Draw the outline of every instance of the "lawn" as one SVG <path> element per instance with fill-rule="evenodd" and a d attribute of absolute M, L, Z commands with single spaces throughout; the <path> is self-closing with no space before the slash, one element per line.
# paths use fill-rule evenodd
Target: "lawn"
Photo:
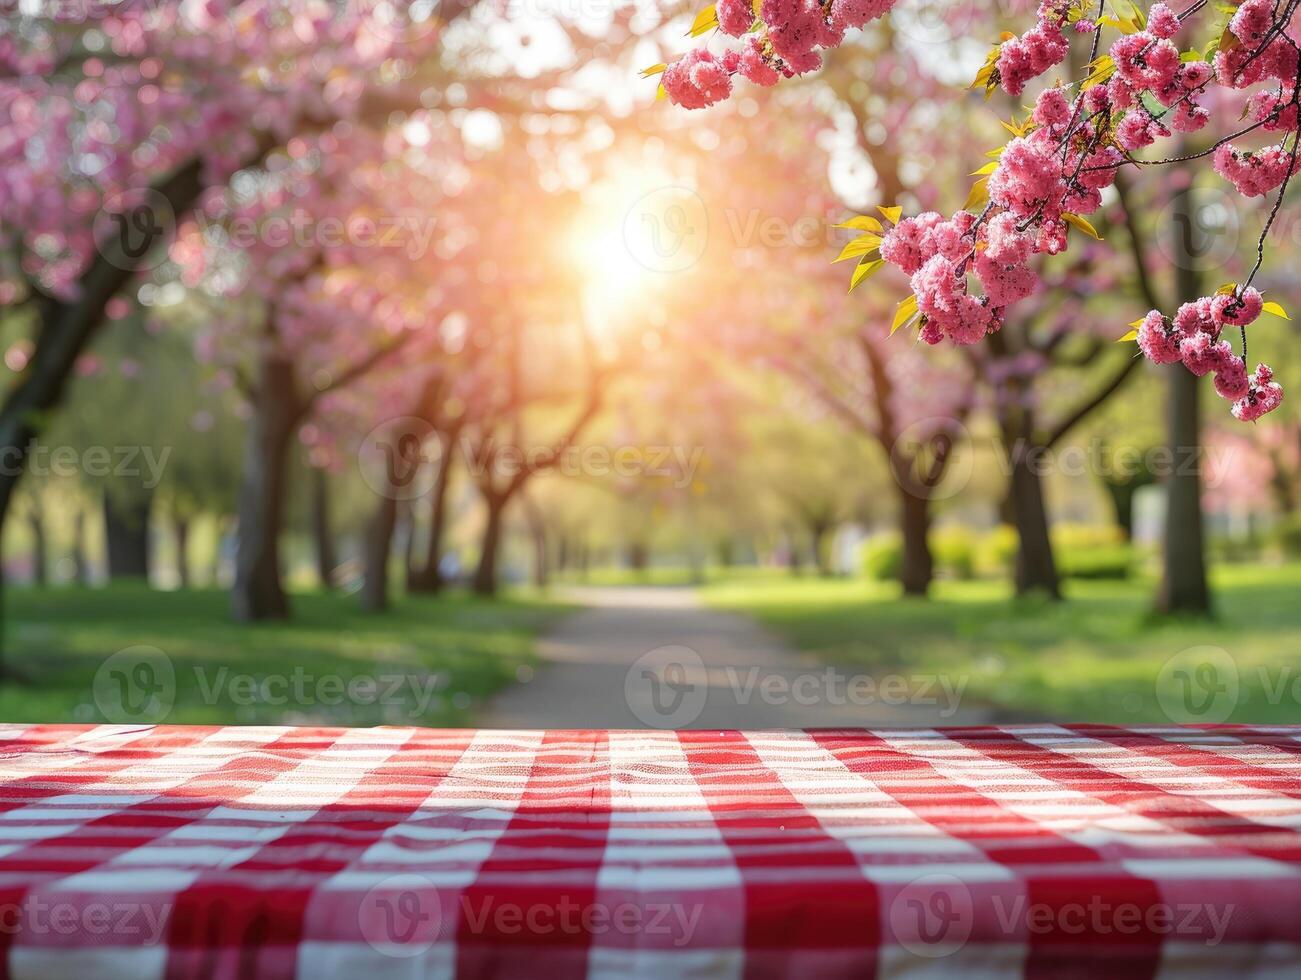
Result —
<path fill-rule="evenodd" d="M 162 592 L 117 585 L 104 589 L 9 589 L 6 596 L 5 661 L 18 678 L 0 685 L 0 719 L 11 722 L 125 722 L 457 726 L 469 724 L 477 702 L 533 669 L 533 636 L 564 609 L 554 604 L 514 599 L 487 602 L 460 595 L 405 601 L 383 616 L 360 612 L 355 597 L 313 594 L 295 596 L 292 622 L 242 626 L 230 620 L 227 594 L 217 591 Z"/>
<path fill-rule="evenodd" d="M 1130 582 L 1070 582 L 1067 602 L 1016 601 L 1001 582 L 940 582 L 931 601 L 900 600 L 894 587 L 860 581 L 749 577 L 712 583 L 702 593 L 709 604 L 750 614 L 798 648 L 816 654 L 826 662 L 866 673 L 930 673 L 966 681 L 966 698 L 1001 706 L 1008 718 L 1029 715 L 1075 721 L 1133 724 L 1211 721 L 1301 723 L 1301 564 L 1280 567 L 1223 566 L 1213 574 L 1218 613 L 1214 622 L 1154 621 L 1149 614 L 1154 583 L 1144 578 Z"/>

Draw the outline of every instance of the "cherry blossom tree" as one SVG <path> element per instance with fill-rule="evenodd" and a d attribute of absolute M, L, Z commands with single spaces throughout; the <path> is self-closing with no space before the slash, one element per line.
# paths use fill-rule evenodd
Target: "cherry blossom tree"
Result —
<path fill-rule="evenodd" d="M 22 459 L 40 424 L 61 401 L 77 360 L 104 321 L 104 308 L 155 264 L 174 227 L 210 190 L 224 188 L 232 175 L 259 164 L 298 135 L 327 133 L 340 119 L 360 119 L 420 106 L 419 60 L 436 48 L 445 24 L 464 12 L 465 5 L 448 5 L 441 21 L 424 20 L 388 4 L 336 4 L 318 0 L 213 0 L 203 2 L 126 2 L 21 6 L 5 15 L 0 41 L 0 121 L 5 134 L 0 195 L 0 302 L 29 318 L 34 348 L 27 369 L 0 405 L 0 441 L 11 459 Z M 0 520 L 21 473 L 0 477 Z"/>
<path fill-rule="evenodd" d="M 1020 98 L 1032 82 L 1063 66 L 1075 79 L 1042 87 L 1027 118 L 1004 123 L 1013 137 L 980 169 L 964 209 L 947 218 L 933 211 L 909 218 L 893 207 L 858 219 L 856 283 L 888 265 L 908 274 L 912 291 L 899 310 L 926 343 L 975 344 L 1002 331 L 1012 309 L 1039 289 L 1035 257 L 1064 253 L 1073 237 L 1098 238 L 1093 221 L 1126 170 L 1167 170 L 1185 175 L 1207 165 L 1245 198 L 1265 197 L 1270 202 L 1250 269 L 1241 281 L 1226 283 L 1212 295 L 1176 260 L 1178 309 L 1171 315 L 1157 308 L 1135 321 L 1129 336 L 1150 361 L 1187 368 L 1172 379 L 1171 440 L 1176 447 L 1198 445 L 1197 394 L 1187 376 L 1215 375 L 1215 392 L 1231 402 L 1234 417 L 1251 422 L 1276 409 L 1284 395 L 1268 364 L 1249 365 L 1246 330 L 1264 313 L 1287 316 L 1281 304 L 1265 299 L 1256 283 L 1265 261 L 1268 233 L 1278 216 L 1297 162 L 1298 58 L 1293 5 L 1254 0 L 1218 9 L 1203 1 L 1135 6 L 1076 0 L 1045 0 L 1028 31 L 1005 33 L 977 75 L 975 87 Z M 893 3 L 855 4 L 852 18 L 836 5 L 768 2 L 747 22 L 724 4 L 703 12 L 696 26 L 745 38 L 743 48 L 718 57 L 700 48 L 662 69 L 664 93 L 675 103 L 695 109 L 729 97 L 735 73 L 764 86 L 819 66 L 819 49 L 837 46 L 845 28 L 888 12 Z M 1209 608 L 1202 558 L 1199 481 L 1195 475 L 1171 480 L 1165 580 L 1157 605 L 1168 610 Z M 1192 180 L 1185 176 L 1173 202 L 1186 218 L 1194 209 Z M 1160 157 L 1148 148 L 1181 134 L 1172 152 Z M 1190 134 L 1217 129 L 1214 139 L 1193 146 Z M 1241 339 L 1236 354 L 1226 335 L 1232 331 Z M 1248 149 L 1250 139 L 1268 143 Z"/>
<path fill-rule="evenodd" d="M 315 411 L 330 412 L 324 402 L 376 369 L 400 370 L 404 362 L 423 372 L 441 349 L 437 325 L 447 303 L 444 288 L 425 273 L 450 231 L 432 217 L 466 178 L 455 137 L 444 130 L 437 148 L 430 153 L 431 125 L 423 115 L 415 115 L 400 129 L 371 130 L 355 124 L 291 143 L 288 155 L 219 198 L 209 198 L 201 219 L 184 229 L 175 249 L 193 285 L 227 298 L 230 314 L 212 322 L 200 341 L 200 353 L 233 377 L 251 405 L 243 484 L 238 501 L 239 534 L 232 602 L 237 619 L 284 617 L 288 609 L 280 579 L 279 542 L 282 525 L 287 461 L 294 436 Z"/>

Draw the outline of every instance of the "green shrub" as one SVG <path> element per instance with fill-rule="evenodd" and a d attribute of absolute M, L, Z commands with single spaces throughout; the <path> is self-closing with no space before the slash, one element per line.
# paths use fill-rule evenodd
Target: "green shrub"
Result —
<path fill-rule="evenodd" d="M 862 544 L 860 554 L 863 573 L 868 580 L 884 582 L 898 579 L 902 565 L 902 543 L 898 534 L 882 534 L 872 538 Z"/>
<path fill-rule="evenodd" d="M 1278 543 L 1281 548 L 1288 557 L 1301 557 L 1301 513 L 1279 522 L 1275 532 Z"/>
<path fill-rule="evenodd" d="M 1014 527 L 1007 525 L 1001 525 L 984 534 L 979 543 L 976 556 L 977 567 L 985 574 L 1002 574 L 1008 572 L 1013 565 L 1019 545 L 1019 537 Z"/>
<path fill-rule="evenodd" d="M 1061 523 L 1053 526 L 1050 533 L 1054 548 L 1062 551 L 1085 550 L 1096 548 L 1102 548 L 1125 544 L 1124 533 L 1115 525 L 1089 525 L 1070 523 Z"/>
<path fill-rule="evenodd" d="M 1056 556 L 1060 575 L 1065 578 L 1101 580 L 1120 580 L 1128 578 L 1132 574 L 1135 558 L 1133 548 L 1127 544 L 1108 545 L 1073 549 L 1057 549 Z"/>
<path fill-rule="evenodd" d="M 974 578 L 976 542 L 975 535 L 967 528 L 960 526 L 951 526 L 932 531 L 929 541 L 933 556 L 938 569 L 958 579 L 965 580 Z"/>

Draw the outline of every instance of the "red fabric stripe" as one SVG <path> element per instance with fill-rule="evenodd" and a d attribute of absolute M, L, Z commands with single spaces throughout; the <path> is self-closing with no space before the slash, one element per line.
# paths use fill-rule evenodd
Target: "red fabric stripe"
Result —
<path fill-rule="evenodd" d="M 853 733 L 814 733 L 813 738 L 854 772 L 870 777 L 875 771 L 896 774 L 910 771 L 943 781 L 943 787 L 928 786 L 909 791 L 882 781 L 878 787 L 942 832 L 976 846 L 993 861 L 1015 869 L 1024 882 L 1026 906 L 1051 911 L 1051 922 L 1060 924 L 1064 904 L 1086 904 L 1092 900 L 1116 904 L 1122 902 L 1147 907 L 1160 901 L 1160 889 L 1150 881 L 1122 872 L 1101 872 L 1102 857 L 1093 850 L 1006 808 L 1000 802 L 939 772 L 929 761 L 904 752 L 870 732 Z M 1161 936 L 1152 934 L 1101 937 L 1081 936 L 1051 928 L 1029 932 L 1024 976 L 1035 979 L 1077 975 L 1083 951 L 1116 946 L 1124 952 L 1108 963 L 1108 974 L 1133 979 L 1154 977 L 1160 963 Z M 944 731 L 950 739 L 991 757 L 1011 737 L 992 729 L 964 739 L 955 731 Z M 852 754 L 866 744 L 882 747 L 881 755 L 863 759 Z M 958 815 L 939 809 L 957 804 L 964 808 Z M 1062 871 L 1071 865 L 1081 866 L 1078 875 Z M 973 828 L 972 813 L 978 816 Z"/>
<path fill-rule="evenodd" d="M 260 846 L 254 854 L 229 868 L 208 870 L 176 897 L 169 935 L 168 978 L 294 974 L 295 952 L 305 937 L 306 911 L 316 885 L 346 867 L 390 829 L 410 815 L 447 774 L 455 759 L 442 768 L 414 774 L 407 769 L 414 755 L 431 747 L 431 740 L 444 732 L 417 732 L 385 760 L 359 779 L 339 800 L 318 808 L 290 831 Z M 288 771 L 334 745 L 347 732 L 334 729 L 332 739 L 293 754 L 291 763 L 279 771 Z M 391 788 L 401 773 L 404 799 L 360 806 L 357 801 Z M 467 731 L 455 744 L 458 757 L 470 743 L 474 733 Z M 261 781 L 265 783 L 279 773 L 273 772 Z M 331 834 L 330 830 L 345 830 L 348 834 Z"/>
<path fill-rule="evenodd" d="M 546 734 L 531 766 L 528 782 L 513 817 L 480 867 L 475 881 L 461 893 L 459 909 L 443 911 L 457 920 L 457 978 L 532 976 L 544 953 L 548 980 L 585 977 L 591 936 L 580 930 L 566 927 L 583 914 L 574 910 L 593 909 L 598 899 L 597 879 L 603 860 L 611 815 L 609 740 L 607 732 L 551 732 Z M 563 875 L 563 881 L 531 883 L 521 877 L 527 872 L 546 872 Z M 547 854 L 550 848 L 563 848 L 564 854 Z M 557 787 L 554 777 L 566 777 L 564 785 Z M 556 752 L 578 743 L 577 750 Z M 528 928 L 529 921 L 539 924 L 536 930 Z"/>
<path fill-rule="evenodd" d="M 880 901 L 875 885 L 861 876 L 858 861 L 848 846 L 824 831 L 820 822 L 794 797 L 741 733 L 681 731 L 677 734 L 693 776 L 734 859 L 742 880 L 745 915 L 745 949 L 762 951 L 762 969 L 747 955 L 745 975 L 798 974 L 802 953 L 816 950 L 859 951 L 864 955 L 853 961 L 853 976 L 874 977 L 881 942 Z M 801 880 L 797 871 L 812 864 L 851 871 L 843 881 Z M 812 835 L 818 841 L 818 851 L 772 850 L 763 845 L 782 844 L 785 832 L 798 829 L 804 842 Z M 769 830 L 767 835 L 755 836 L 755 829 Z M 744 799 L 735 799 L 738 788 L 743 789 Z"/>

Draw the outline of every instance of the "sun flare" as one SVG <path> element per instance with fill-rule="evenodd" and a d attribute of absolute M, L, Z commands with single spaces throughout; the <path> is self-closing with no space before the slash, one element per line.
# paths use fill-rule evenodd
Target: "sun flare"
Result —
<path fill-rule="evenodd" d="M 636 180 L 625 179 L 597 184 L 588 193 L 570 234 L 570 251 L 583 283 L 583 302 L 592 329 L 603 331 L 617 330 L 646 313 L 647 307 L 678 285 L 680 275 L 690 270 L 701 256 L 707 225 L 700 200 L 692 189 L 676 184 L 668 174 L 645 172 Z"/>

